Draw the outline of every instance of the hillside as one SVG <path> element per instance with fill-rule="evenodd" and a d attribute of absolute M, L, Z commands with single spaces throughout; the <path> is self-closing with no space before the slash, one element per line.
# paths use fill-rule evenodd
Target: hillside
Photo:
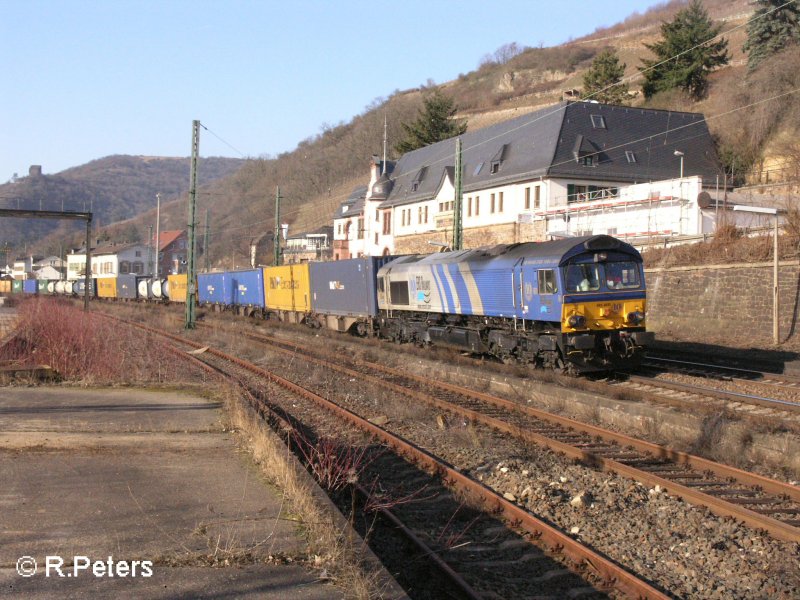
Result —
<path fill-rule="evenodd" d="M 615 47 L 626 66 L 626 76 L 630 76 L 631 105 L 705 113 L 728 175 L 740 183 L 751 179 L 750 170 L 783 165 L 783 157 L 800 155 L 795 133 L 800 123 L 800 98 L 796 94 L 766 103 L 759 102 L 800 87 L 800 48 L 793 48 L 763 63 L 752 75 L 747 73 L 742 47 L 753 8 L 749 0 L 704 0 L 710 16 L 722 23 L 731 56 L 730 64 L 711 74 L 708 97 L 697 103 L 676 92 L 662 93 L 645 102 L 640 93 L 641 80 L 636 78 L 642 59 L 653 57 L 644 45 L 660 38 L 660 25 L 687 4 L 684 0 L 671 0 L 641 14 L 633 14 L 622 23 L 552 48 L 524 48 L 528 40 L 508 41 L 524 51 L 508 56 L 502 48 L 489 55 L 475 70 L 440 85 L 395 92 L 389 98 L 379 98 L 349 122 L 322 128 L 319 134 L 299 143 L 296 149 L 272 159 L 248 160 L 237 172 L 204 186 L 198 197 L 198 214 L 201 231 L 207 210 L 210 222 L 210 253 L 215 263 L 245 265 L 250 241 L 273 228 L 276 187 L 280 186 L 282 197 L 281 221 L 290 223 L 290 233 L 309 231 L 332 222 L 333 212 L 355 186 L 366 184 L 370 155 L 382 153 L 384 118 L 388 121 L 389 158 L 395 158 L 391 147 L 401 138 L 402 123 L 413 120 L 426 92 L 435 86 L 454 97 L 471 131 L 559 102 L 568 90 L 580 90 L 584 74 L 595 55 L 605 48 Z M 185 194 L 162 207 L 163 229 L 185 227 Z M 155 220 L 151 210 L 109 233 L 120 236 L 133 223 L 142 231 Z M 259 262 L 270 261 L 271 248 L 260 249 Z M 131 209 L 118 215 L 124 217 L 136 212 Z M 203 180 L 205 168 L 202 164 L 199 173 Z"/>
<path fill-rule="evenodd" d="M 187 191 L 189 184 L 189 159 L 130 156 L 110 156 L 52 175 L 27 176 L 0 186 L 0 206 L 14 208 L 78 211 L 92 210 L 95 214 L 95 226 L 98 233 L 104 225 L 135 217 L 156 204 L 155 194 L 162 193 L 162 199 L 167 200 Z M 32 239 L 43 240 L 42 245 L 32 247 L 28 252 L 53 250 L 63 243 L 69 244 L 71 236 L 68 232 L 81 230 L 83 225 L 63 224 L 53 220 L 3 219 L 0 223 L 0 240 L 16 248 L 21 244 Z M 243 160 L 224 158 L 201 159 L 198 169 L 199 183 L 204 184 L 232 175 L 244 164 Z M 138 235 L 145 238 L 147 231 L 139 226 Z"/>

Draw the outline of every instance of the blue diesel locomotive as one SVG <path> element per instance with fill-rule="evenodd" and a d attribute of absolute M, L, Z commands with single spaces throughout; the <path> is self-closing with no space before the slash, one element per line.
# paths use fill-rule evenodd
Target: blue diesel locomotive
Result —
<path fill-rule="evenodd" d="M 631 246 L 609 235 L 566 238 L 544 243 L 523 243 L 444 253 L 400 257 L 379 270 L 377 290 L 380 315 L 376 323 L 379 335 L 400 342 L 446 345 L 477 353 L 487 353 L 504 360 L 518 360 L 538 366 L 581 372 L 637 366 L 645 347 L 653 341 L 653 334 L 645 331 L 645 284 L 641 255 Z"/>

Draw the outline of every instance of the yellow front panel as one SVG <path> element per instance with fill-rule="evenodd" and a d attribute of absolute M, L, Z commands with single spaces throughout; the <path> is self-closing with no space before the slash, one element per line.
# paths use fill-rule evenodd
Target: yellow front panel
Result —
<path fill-rule="evenodd" d="M 102 278 L 97 278 L 97 295 L 101 298 L 117 298 L 117 277 L 104 277 Z"/>
<path fill-rule="evenodd" d="M 264 268 L 265 306 L 270 309 L 303 312 L 308 312 L 310 308 L 310 285 L 309 270 L 307 262 L 294 265 L 287 265 Z"/>
<path fill-rule="evenodd" d="M 179 274 L 177 275 L 168 275 L 169 295 L 169 300 L 172 302 L 186 303 L 187 287 L 187 274 Z"/>
<path fill-rule="evenodd" d="M 641 328 L 645 327 L 646 320 L 639 323 L 632 323 L 627 321 L 627 315 L 633 312 L 640 312 L 646 315 L 645 306 L 646 302 L 644 298 L 629 300 L 592 302 L 564 304 L 562 308 L 562 333 L 572 333 L 590 330 L 614 330 L 634 327 Z M 587 321 L 585 327 L 576 329 L 569 326 L 568 321 L 573 314 L 583 315 Z"/>
<path fill-rule="evenodd" d="M 9 280 L 0 280 L 0 293 L 11 293 L 11 281 Z"/>

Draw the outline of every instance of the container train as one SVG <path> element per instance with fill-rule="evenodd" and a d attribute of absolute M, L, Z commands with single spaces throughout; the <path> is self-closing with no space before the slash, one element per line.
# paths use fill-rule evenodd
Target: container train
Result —
<path fill-rule="evenodd" d="M 263 318 L 271 318 L 365 336 L 374 336 L 402 343 L 446 346 L 477 354 L 490 355 L 507 362 L 515 361 L 572 372 L 606 371 L 637 366 L 654 335 L 646 330 L 646 289 L 641 255 L 631 245 L 609 236 L 597 235 L 422 255 L 358 258 L 329 262 L 315 262 L 224 272 L 199 273 L 196 282 L 198 305 Z M 121 275 L 94 279 L 90 295 L 100 298 L 185 303 L 187 295 L 187 275 L 171 275 L 165 279 Z M 73 282 L 51 282 L 7 290 L 28 293 L 85 294 L 84 280 Z"/>

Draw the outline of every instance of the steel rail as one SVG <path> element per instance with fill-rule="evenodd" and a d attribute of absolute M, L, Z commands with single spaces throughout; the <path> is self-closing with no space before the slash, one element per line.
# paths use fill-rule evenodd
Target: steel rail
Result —
<path fill-rule="evenodd" d="M 632 383 L 637 383 L 667 389 L 738 402 L 791 412 L 800 413 L 800 403 L 776 399 L 767 398 L 723 390 L 717 390 L 683 383 L 662 381 L 639 375 L 629 375 L 627 380 Z"/>
<path fill-rule="evenodd" d="M 572 561 L 574 571 L 583 577 L 582 571 L 589 569 L 602 581 L 602 587 L 618 590 L 630 598 L 666 600 L 670 597 L 620 566 L 541 520 L 482 484 L 465 475 L 414 444 L 372 423 L 334 402 L 272 372 L 236 357 L 181 337 L 138 324 L 134 324 L 152 332 L 180 342 L 198 349 L 205 348 L 207 352 L 237 365 L 315 403 L 321 407 L 349 422 L 365 433 L 380 441 L 395 452 L 439 475 L 444 484 L 455 488 L 483 506 L 486 511 L 504 518 L 509 525 L 524 531 L 549 551 L 562 554 Z"/>
<path fill-rule="evenodd" d="M 418 536 L 412 531 L 393 513 L 387 507 L 379 507 L 378 512 L 408 539 L 419 551 L 424 556 L 434 564 L 436 568 L 448 578 L 463 596 L 469 600 L 480 600 L 484 597 L 479 594 L 431 548 Z M 257 413 L 261 417 L 276 424 L 272 427 L 283 430 L 290 430 L 294 429 L 293 425 L 285 418 L 277 413 L 263 400 L 259 401 L 239 378 L 203 361 L 196 356 L 169 345 L 168 350 L 181 358 L 189 361 L 209 374 L 224 380 L 233 380 L 245 394 L 250 405 Z M 141 328 L 175 341 L 200 349 L 205 347 L 194 342 L 136 323 L 108 315 L 102 315 L 109 318 L 121 321 L 129 325 Z M 355 484 L 356 489 L 365 498 L 369 497 L 368 493 L 362 486 Z M 232 357 L 216 352 L 210 352 L 214 355 L 229 361 Z"/>
<path fill-rule="evenodd" d="M 740 367 L 675 359 L 647 355 L 642 365 L 647 366 L 648 361 L 651 361 L 653 367 L 659 368 L 658 363 L 665 363 L 669 365 L 674 365 L 679 368 L 681 366 L 696 367 L 712 372 L 729 374 L 730 379 L 740 381 L 772 385 L 777 385 L 783 383 L 800 384 L 800 378 L 792 375 L 744 368 Z M 704 374 L 698 373 L 699 377 Z"/>
<path fill-rule="evenodd" d="M 735 517 L 753 528 L 765 530 L 777 539 L 800 543 L 800 529 L 774 518 L 671 480 L 552 438 L 519 427 L 506 422 L 408 388 L 313 356 L 305 356 L 306 359 L 333 369 L 351 377 L 361 377 L 376 385 L 390 388 L 397 392 L 486 425 L 497 430 L 549 448 L 601 470 L 615 472 L 650 486 L 658 485 L 674 495 L 684 498 L 689 503 L 706 507 L 717 515 Z M 741 484 L 759 488 L 766 492 L 800 501 L 800 488 L 689 454 L 529 407 L 484 393 L 400 371 L 377 363 L 362 361 L 366 365 L 379 371 L 482 401 L 495 407 L 524 415 L 624 446 L 701 471 L 709 471 L 724 479 L 732 479 Z M 257 334 L 245 333 L 246 337 L 276 344 L 293 344 L 273 340 Z M 276 347 L 282 353 L 293 354 L 298 350 L 312 351 L 295 344 L 296 350 Z"/>

